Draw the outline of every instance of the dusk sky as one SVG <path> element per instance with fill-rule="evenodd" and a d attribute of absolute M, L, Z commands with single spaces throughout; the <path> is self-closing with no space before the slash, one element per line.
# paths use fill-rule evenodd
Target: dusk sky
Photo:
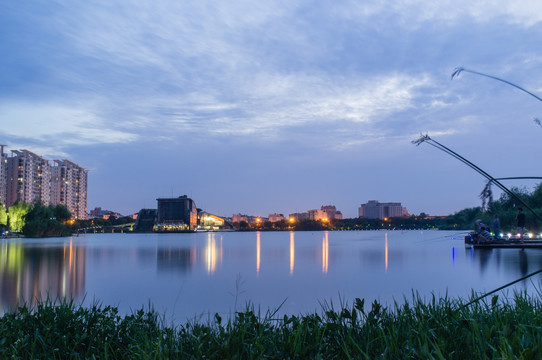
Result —
<path fill-rule="evenodd" d="M 413 214 L 445 215 L 482 204 L 478 196 L 485 184 L 484 178 L 457 160 L 427 144 L 413 145 L 411 141 L 426 133 L 496 177 L 541 176 L 540 157 L 542 129 L 533 119 L 542 117 L 542 102 L 502 82 L 465 72 L 452 80 L 453 68 L 462 67 L 507 79 L 542 97 L 542 1 L 427 1 L 423 0 L 383 1 L 159 1 L 27 1 L 5 0 L 0 5 L 0 143 L 8 145 L 7 150 L 27 149 L 49 159 L 68 159 L 89 170 L 88 208 L 100 207 L 125 214 L 156 207 L 156 198 L 189 194 L 202 209 L 225 217 L 238 213 L 254 215 L 301 212 L 333 203 L 347 217 L 356 217 L 358 207 L 369 200 L 400 202 Z M 535 181 L 504 183 L 533 189 Z"/>

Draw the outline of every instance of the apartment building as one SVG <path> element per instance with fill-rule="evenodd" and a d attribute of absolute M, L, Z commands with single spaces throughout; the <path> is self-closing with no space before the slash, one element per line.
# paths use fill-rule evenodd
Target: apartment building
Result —
<path fill-rule="evenodd" d="M 72 214 L 72 219 L 87 219 L 87 195 L 88 171 L 76 164 L 68 160 L 60 160 L 50 161 L 28 150 L 11 150 L 11 157 L 4 150 L 5 145 L 0 145 L 0 202 L 8 208 L 16 202 L 32 203 L 38 200 L 45 205 L 54 205 L 59 204 L 66 205 Z"/>
<path fill-rule="evenodd" d="M 87 194 L 88 172 L 87 170 L 68 160 L 55 160 L 51 173 L 51 204 L 61 204 L 66 205 L 69 210 L 72 214 L 72 219 L 87 219 Z"/>
<path fill-rule="evenodd" d="M 7 186 L 6 207 L 13 205 L 16 201 L 30 203 L 39 200 L 45 205 L 50 205 L 50 191 L 51 169 L 49 161 L 27 150 L 11 150 L 12 156 L 7 158 Z"/>
<path fill-rule="evenodd" d="M 6 205 L 7 201 L 7 178 L 8 180 L 7 173 L 7 155 L 8 154 L 4 153 L 4 147 L 7 145 L 0 145 L 0 204 L 5 205 Z"/>

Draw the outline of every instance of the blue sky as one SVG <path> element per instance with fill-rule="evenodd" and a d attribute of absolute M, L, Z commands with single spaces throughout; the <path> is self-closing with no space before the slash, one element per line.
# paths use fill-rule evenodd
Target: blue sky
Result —
<path fill-rule="evenodd" d="M 333 204 L 348 217 L 357 216 L 357 207 L 369 200 L 402 202 L 411 212 L 443 215 L 481 204 L 478 196 L 485 183 L 481 176 L 451 157 L 424 143 L 418 147 L 410 143 L 424 133 L 454 150 L 496 177 L 540 176 L 540 144 L 542 129 L 532 119 L 542 117 L 542 103 L 508 85 L 466 72 L 451 80 L 453 69 L 460 66 L 504 78 L 542 95 L 542 3 L 535 1 L 311 1 L 38 1 L 28 2 L 7 0 L 0 4 L 0 142 L 10 149 L 27 149 L 49 158 L 67 158 L 89 169 L 88 208 L 99 206 L 125 214 L 156 206 L 156 197 L 190 195 L 202 209 L 228 217 L 238 212 L 264 216 L 273 212 L 288 214 Z M 533 182 L 506 184 L 532 188 Z"/>

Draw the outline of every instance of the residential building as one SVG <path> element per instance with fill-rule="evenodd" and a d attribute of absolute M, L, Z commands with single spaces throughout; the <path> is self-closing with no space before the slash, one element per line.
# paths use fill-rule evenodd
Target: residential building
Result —
<path fill-rule="evenodd" d="M 269 214 L 269 221 L 272 222 L 277 222 L 282 220 L 286 220 L 283 214 L 272 213 L 274 214 Z"/>
<path fill-rule="evenodd" d="M 7 201 L 7 185 L 8 181 L 7 168 L 7 153 L 4 153 L 4 147 L 7 145 L 0 145 L 0 204 L 5 205 L 6 205 Z"/>
<path fill-rule="evenodd" d="M 30 203 L 39 200 L 45 205 L 50 205 L 51 169 L 49 161 L 27 150 L 11 150 L 12 156 L 7 158 L 7 186 L 6 207 L 13 205 L 16 201 Z"/>
<path fill-rule="evenodd" d="M 308 210 L 308 219 L 311 220 L 319 221 L 320 220 L 329 220 L 326 212 L 320 209 L 311 209 L 313 210 Z"/>
<path fill-rule="evenodd" d="M 52 166 L 51 191 L 51 204 L 62 204 L 66 206 L 72 214 L 72 219 L 87 219 L 87 186 L 88 174 L 87 170 L 68 160 L 54 160 L 55 165 Z"/>
<path fill-rule="evenodd" d="M 233 214 L 232 219 L 232 223 L 240 223 L 242 221 L 249 222 L 248 219 L 248 215 L 244 215 L 239 213 L 237 214 Z"/>
<path fill-rule="evenodd" d="M 370 218 L 374 218 L 383 219 L 393 217 L 402 217 L 409 213 L 406 208 L 402 207 L 401 203 L 394 203 L 390 202 L 386 203 L 381 203 L 375 200 L 369 200 L 367 204 L 362 204 L 358 211 L 359 217 Z"/>
<path fill-rule="evenodd" d="M 335 219 L 339 220 L 343 218 L 341 211 L 338 211 L 334 205 L 328 205 L 320 207 L 322 208 L 320 209 L 324 211 L 327 213 L 327 218 L 330 219 Z"/>
<path fill-rule="evenodd" d="M 309 220 L 309 213 L 307 212 L 303 212 L 305 213 L 295 213 L 289 214 L 289 220 L 292 219 L 295 221 Z"/>

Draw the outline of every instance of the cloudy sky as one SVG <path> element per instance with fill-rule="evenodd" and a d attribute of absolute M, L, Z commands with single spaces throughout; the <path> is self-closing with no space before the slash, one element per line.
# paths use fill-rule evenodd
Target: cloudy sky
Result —
<path fill-rule="evenodd" d="M 465 72 L 452 80 L 453 68 L 462 67 L 504 78 L 542 96 L 542 3 L 538 1 L 407 0 L 373 1 L 298 1 L 102 0 L 90 1 L 4 1 L 0 4 L 0 143 L 9 145 L 7 150 L 26 149 L 51 159 L 68 158 L 89 170 L 88 209 L 98 206 L 125 214 L 156 206 L 156 197 L 189 195 L 205 210 L 227 217 L 238 212 L 265 216 L 273 212 L 288 214 L 333 204 L 347 217 L 357 216 L 357 207 L 369 200 L 400 202 L 413 213 L 449 214 L 481 203 L 478 196 L 486 181 L 458 160 L 424 143 L 417 147 L 410 142 L 425 133 L 481 167 L 494 177 L 541 176 L 540 147 L 542 128 L 532 119 L 542 117 L 542 102 L 502 82 Z M 533 187 L 534 182 L 509 182 L 505 185 Z"/>

